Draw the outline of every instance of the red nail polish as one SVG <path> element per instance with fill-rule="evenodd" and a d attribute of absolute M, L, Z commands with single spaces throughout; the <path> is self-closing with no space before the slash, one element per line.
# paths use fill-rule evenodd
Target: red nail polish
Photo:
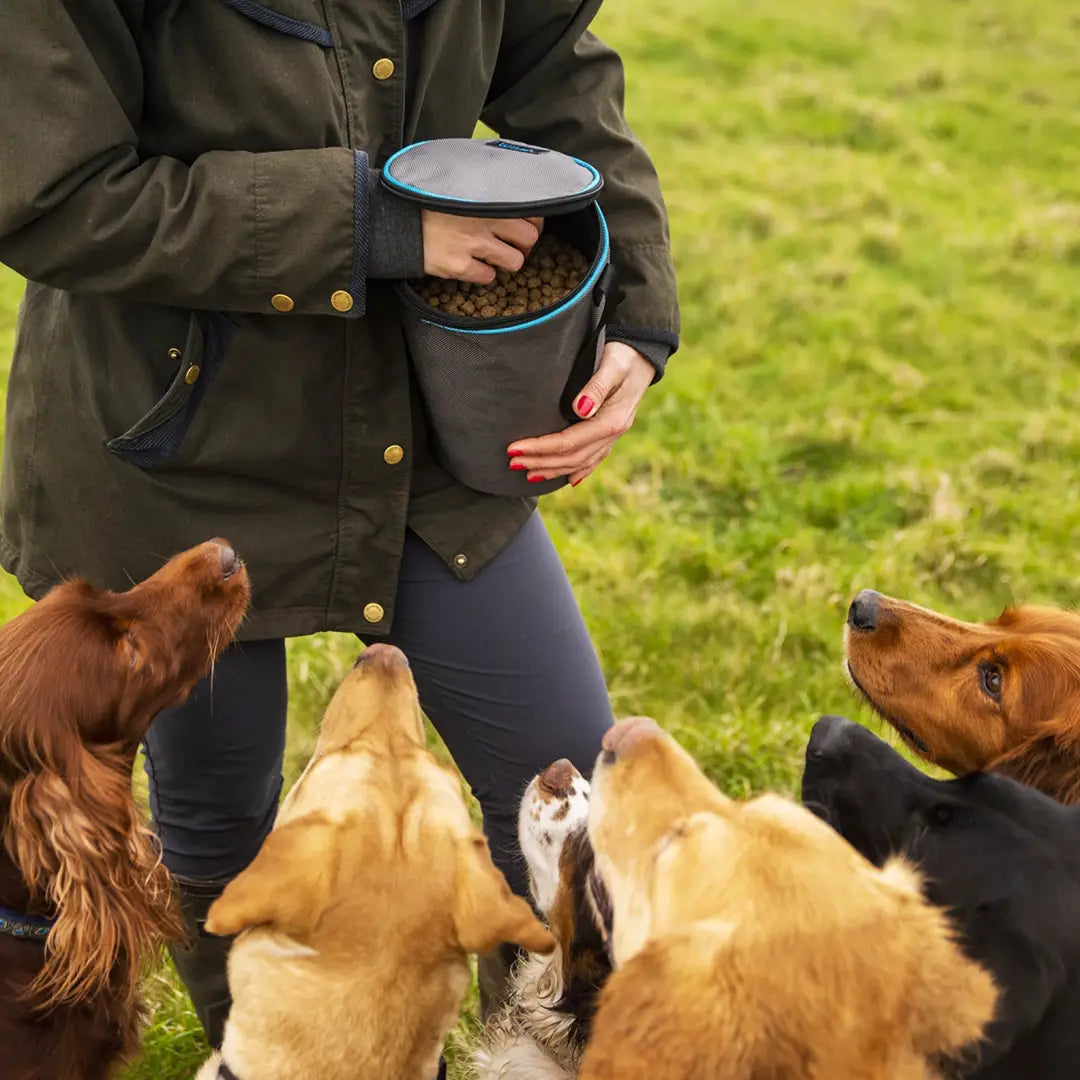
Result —
<path fill-rule="evenodd" d="M 543 476 L 531 476 L 527 478 L 529 483 L 537 483 L 545 481 L 547 478 Z"/>
<path fill-rule="evenodd" d="M 510 463 L 509 468 L 514 471 L 523 471 L 527 468 L 523 463 L 514 461 Z"/>
<path fill-rule="evenodd" d="M 508 457 L 516 457 L 524 455 L 524 451 L 519 449 L 512 449 L 507 451 Z"/>
<path fill-rule="evenodd" d="M 581 479 L 572 482 L 571 487 L 575 487 L 582 483 L 585 478 L 583 476 Z"/>
<path fill-rule="evenodd" d="M 594 404 L 590 397 L 583 395 L 578 400 L 576 408 L 579 415 L 587 417 L 593 410 Z"/>

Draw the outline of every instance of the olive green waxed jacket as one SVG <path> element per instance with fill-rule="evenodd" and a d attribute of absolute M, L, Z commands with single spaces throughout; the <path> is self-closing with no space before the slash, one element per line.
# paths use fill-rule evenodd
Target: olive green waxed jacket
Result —
<path fill-rule="evenodd" d="M 483 496 L 456 483 L 434 461 L 397 314 L 393 282 L 422 272 L 420 213 L 379 186 L 378 170 L 392 152 L 415 140 L 472 135 L 479 118 L 501 135 L 566 151 L 597 165 L 607 181 L 601 200 L 625 297 L 610 336 L 656 346 L 642 349 L 658 366 L 677 344 L 678 312 L 665 211 L 654 169 L 622 116 L 623 72 L 618 56 L 587 30 L 601 0 L 2 0 L 0 12 L 0 260 L 27 278 L 8 390 L 0 517 L 0 559 L 35 599 L 63 576 L 77 574 L 114 589 L 144 577 L 176 551 L 216 534 L 230 538 L 249 565 L 255 596 L 242 636 L 252 639 L 335 629 L 378 635 L 389 630 L 405 529 L 413 528 L 461 579 L 468 580 L 509 541 L 533 509 L 532 499 Z"/>

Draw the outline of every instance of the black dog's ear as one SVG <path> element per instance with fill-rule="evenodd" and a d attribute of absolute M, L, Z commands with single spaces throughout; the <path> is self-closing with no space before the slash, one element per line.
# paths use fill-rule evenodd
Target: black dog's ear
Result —
<path fill-rule="evenodd" d="M 979 1068 L 984 1069 L 1000 1059 L 1020 1040 L 1040 1023 L 1060 990 L 1065 986 L 1069 974 L 1061 958 L 1022 926 L 1019 914 L 1007 899 L 973 907 L 956 920 L 963 928 L 962 943 L 965 953 L 978 961 L 992 976 L 1000 992 L 994 1020 L 988 1028 L 980 1049 Z"/>

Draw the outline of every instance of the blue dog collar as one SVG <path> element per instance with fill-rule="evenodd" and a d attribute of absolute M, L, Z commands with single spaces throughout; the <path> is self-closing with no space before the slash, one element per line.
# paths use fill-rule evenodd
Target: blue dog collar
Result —
<path fill-rule="evenodd" d="M 35 940 L 44 942 L 53 926 L 56 920 L 17 912 L 0 906 L 0 933 L 9 936 L 20 939 Z"/>

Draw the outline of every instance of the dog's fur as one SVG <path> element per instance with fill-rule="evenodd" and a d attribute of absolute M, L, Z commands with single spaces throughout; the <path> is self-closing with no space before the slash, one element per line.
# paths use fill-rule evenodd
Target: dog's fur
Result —
<path fill-rule="evenodd" d="M 388 645 L 373 645 L 364 652 L 329 703 L 312 760 L 283 803 L 274 828 L 251 865 L 228 885 L 209 911 L 206 930 L 223 935 L 239 934 L 227 962 L 233 1003 L 220 1056 L 240 1080 L 352 1079 L 429 1080 L 436 1075 L 442 1043 L 456 1016 L 469 979 L 467 956 L 509 941 L 539 952 L 550 951 L 554 942 L 523 899 L 515 897 L 492 862 L 486 840 L 470 821 L 458 779 L 426 750 L 417 691 L 403 653 Z M 215 1078 L 220 1058 L 214 1054 L 198 1076 Z"/>
<path fill-rule="evenodd" d="M 81 581 L 67 581 L 0 630 L 0 906 L 56 918 L 45 945 L 0 935 L 0 1070 L 5 1080 L 99 1080 L 110 1075 L 119 1060 L 137 1050 L 139 1019 L 137 983 L 146 954 L 180 931 L 169 879 L 132 799 L 131 773 L 137 749 L 153 717 L 163 708 L 179 703 L 209 670 L 218 651 L 229 643 L 248 606 L 247 572 L 234 560 L 226 578 L 221 543 L 210 542 L 173 559 L 150 578 L 121 595 L 98 590 Z"/>
<path fill-rule="evenodd" d="M 1002 772 L 1066 803 L 1080 802 L 1080 614 L 1034 606 L 1012 607 L 987 624 L 962 622 L 895 598 L 877 594 L 877 619 L 872 630 L 860 629 L 849 620 L 845 628 L 846 672 L 857 690 L 918 754 L 958 775 L 987 770 Z"/>
<path fill-rule="evenodd" d="M 587 834 L 589 784 L 567 760 L 555 763 L 531 781 L 520 804 L 518 826 L 519 844 L 526 861 L 533 901 L 547 920 L 557 946 L 551 955 L 528 954 L 513 970 L 506 1004 L 488 1020 L 473 1058 L 472 1075 L 478 1080 L 569 1080 L 577 1076 L 599 992 L 611 971 L 610 957 L 592 902 L 593 853 Z"/>
<path fill-rule="evenodd" d="M 979 1038 L 994 1009 L 996 993 L 991 978 L 956 947 L 944 913 L 923 900 L 916 872 L 898 859 L 877 870 L 820 820 L 786 799 L 767 795 L 742 804 L 728 800 L 707 780 L 690 757 L 651 720 L 624 721 L 608 732 L 593 778 L 589 827 L 599 871 L 612 897 L 615 972 L 605 987 L 581 1071 L 582 1080 L 752 1080 L 924 1080 L 941 1074 L 934 1061 L 957 1055 Z"/>
<path fill-rule="evenodd" d="M 869 731 L 839 717 L 826 717 L 816 725 L 807 748 L 803 784 L 803 801 L 877 866 L 900 851 L 918 865 L 928 898 L 948 909 L 959 930 L 962 948 L 991 972 L 1003 992 L 996 1017 L 988 1032 L 974 1080 L 1071 1080 L 1080 1074 L 1080 904 L 1080 808 L 1063 806 L 1029 787 L 994 774 L 974 774 L 959 780 L 940 781 L 924 775 Z"/>

